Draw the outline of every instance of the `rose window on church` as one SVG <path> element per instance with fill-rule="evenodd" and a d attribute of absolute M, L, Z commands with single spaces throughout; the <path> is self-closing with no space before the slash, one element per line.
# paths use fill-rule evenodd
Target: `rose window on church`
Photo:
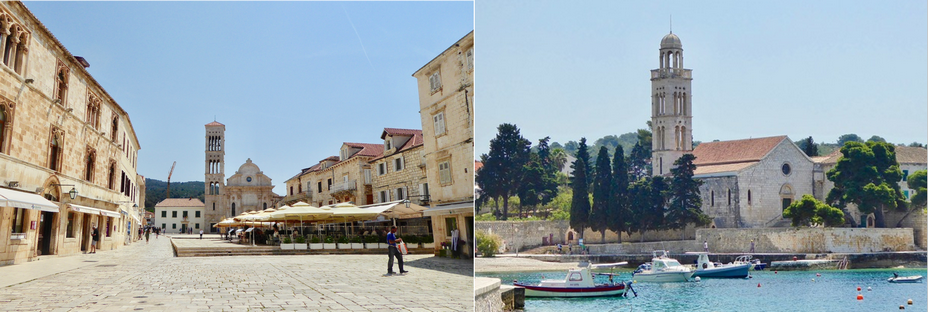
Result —
<path fill-rule="evenodd" d="M 246 182 L 251 182 L 252 180 L 252 178 L 250 177 L 246 177 Z"/>
<path fill-rule="evenodd" d="M 782 171 L 784 175 L 789 175 L 791 171 L 791 168 L 789 164 L 788 163 L 784 163 L 781 168 Z"/>

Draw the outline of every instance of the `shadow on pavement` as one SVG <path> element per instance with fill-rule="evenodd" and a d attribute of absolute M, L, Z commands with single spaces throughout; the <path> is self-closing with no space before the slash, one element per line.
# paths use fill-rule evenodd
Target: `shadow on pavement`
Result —
<path fill-rule="evenodd" d="M 415 268 L 435 270 L 447 273 L 469 276 L 473 276 L 473 259 L 456 259 L 437 257 L 428 257 L 404 262 L 404 266 L 407 267 L 406 270 L 410 270 L 410 268 Z M 413 270 L 410 274 L 417 274 Z"/>

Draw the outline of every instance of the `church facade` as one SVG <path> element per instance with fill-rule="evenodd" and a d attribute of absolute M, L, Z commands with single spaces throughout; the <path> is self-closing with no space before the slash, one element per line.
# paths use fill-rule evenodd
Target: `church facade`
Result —
<path fill-rule="evenodd" d="M 651 71 L 651 87 L 652 175 L 668 176 L 674 161 L 687 152 L 696 156 L 694 178 L 701 180 L 702 211 L 711 217 L 711 227 L 730 228 L 757 228 L 790 226 L 791 220 L 783 218 L 784 209 L 807 193 L 823 202 L 835 184 L 826 178 L 827 171 L 834 167 L 841 155 L 839 151 L 820 157 L 808 157 L 788 136 L 781 136 L 701 143 L 694 149 L 692 143 L 692 115 L 691 94 L 692 70 L 683 68 L 683 48 L 679 37 L 671 32 L 661 40 L 659 68 Z M 904 176 L 928 168 L 928 149 L 896 146 L 896 157 Z M 872 217 L 863 216 L 853 207 L 848 207 L 844 212 L 860 226 L 872 226 Z M 906 198 L 912 196 L 904 177 L 899 183 Z"/>
<path fill-rule="evenodd" d="M 210 231 L 215 232 L 214 225 L 226 218 L 232 217 L 247 211 L 261 210 L 273 207 L 281 197 L 273 193 L 273 187 L 272 180 L 262 172 L 259 168 L 250 158 L 231 176 L 225 182 L 224 160 L 225 142 L 224 138 L 225 130 L 225 125 L 215 121 L 205 125 L 205 204 L 205 223 Z"/>

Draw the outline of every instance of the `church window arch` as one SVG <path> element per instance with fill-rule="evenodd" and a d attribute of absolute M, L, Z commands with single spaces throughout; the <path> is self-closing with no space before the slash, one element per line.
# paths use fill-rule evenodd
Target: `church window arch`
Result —
<path fill-rule="evenodd" d="M 732 196 L 730 187 L 727 191 L 727 196 L 728 206 L 731 206 L 732 204 Z"/>
<path fill-rule="evenodd" d="M 234 202 L 231 205 L 231 212 L 232 216 L 236 216 L 237 215 L 236 212 L 236 206 Z"/>
<path fill-rule="evenodd" d="M 714 197 L 714 190 L 713 190 L 711 191 L 710 192 L 710 206 L 713 207 L 715 206 Z"/>
<path fill-rule="evenodd" d="M 779 193 L 781 200 L 782 211 L 784 211 L 792 202 L 794 195 L 792 188 L 788 183 L 782 185 Z"/>
<path fill-rule="evenodd" d="M 0 153 L 5 153 L 9 154 L 9 147 L 10 143 L 7 142 L 9 137 L 12 130 L 12 111 L 12 103 L 0 103 Z"/>
<path fill-rule="evenodd" d="M 85 174 L 84 179 L 89 182 L 93 183 L 94 167 L 96 158 L 96 154 L 93 148 L 88 147 L 86 152 L 85 163 Z"/>
<path fill-rule="evenodd" d="M 62 140 L 63 132 L 57 128 L 53 128 L 50 136 L 49 151 L 48 168 L 55 171 L 60 171 L 61 164 L 60 163 L 63 149 L 62 147 L 63 143 Z"/>
<path fill-rule="evenodd" d="M 113 114 L 111 128 L 111 138 L 113 142 L 116 142 L 118 138 L 119 122 L 119 116 L 114 112 Z"/>
<path fill-rule="evenodd" d="M 58 63 L 55 75 L 55 88 L 54 99 L 57 100 L 57 104 L 64 106 L 67 98 L 68 85 L 69 77 L 69 68 L 62 61 L 58 60 Z"/>
<path fill-rule="evenodd" d="M 212 210 L 215 211 L 215 208 L 216 204 L 214 203 L 212 203 Z"/>
<path fill-rule="evenodd" d="M 747 201 L 748 205 L 751 205 L 752 203 L 752 195 L 751 190 L 747 190 Z"/>

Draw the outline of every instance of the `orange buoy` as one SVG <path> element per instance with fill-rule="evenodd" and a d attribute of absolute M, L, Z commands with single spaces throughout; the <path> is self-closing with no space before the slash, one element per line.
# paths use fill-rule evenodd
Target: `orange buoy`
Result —
<path fill-rule="evenodd" d="M 904 305 L 900 305 L 899 308 L 901 310 L 905 310 L 905 309 Z"/>
<path fill-rule="evenodd" d="M 863 300 L 863 296 L 862 294 L 858 294 L 857 296 L 857 300 Z"/>
<path fill-rule="evenodd" d="M 908 302 L 907 300 L 908 305 L 912 305 L 913 303 L 912 299 L 908 299 Z"/>
<path fill-rule="evenodd" d="M 777 272 L 779 271 L 775 271 L 775 274 L 779 273 Z"/>
<path fill-rule="evenodd" d="M 861 287 L 859 285 L 857 288 L 857 291 L 861 291 Z"/>

